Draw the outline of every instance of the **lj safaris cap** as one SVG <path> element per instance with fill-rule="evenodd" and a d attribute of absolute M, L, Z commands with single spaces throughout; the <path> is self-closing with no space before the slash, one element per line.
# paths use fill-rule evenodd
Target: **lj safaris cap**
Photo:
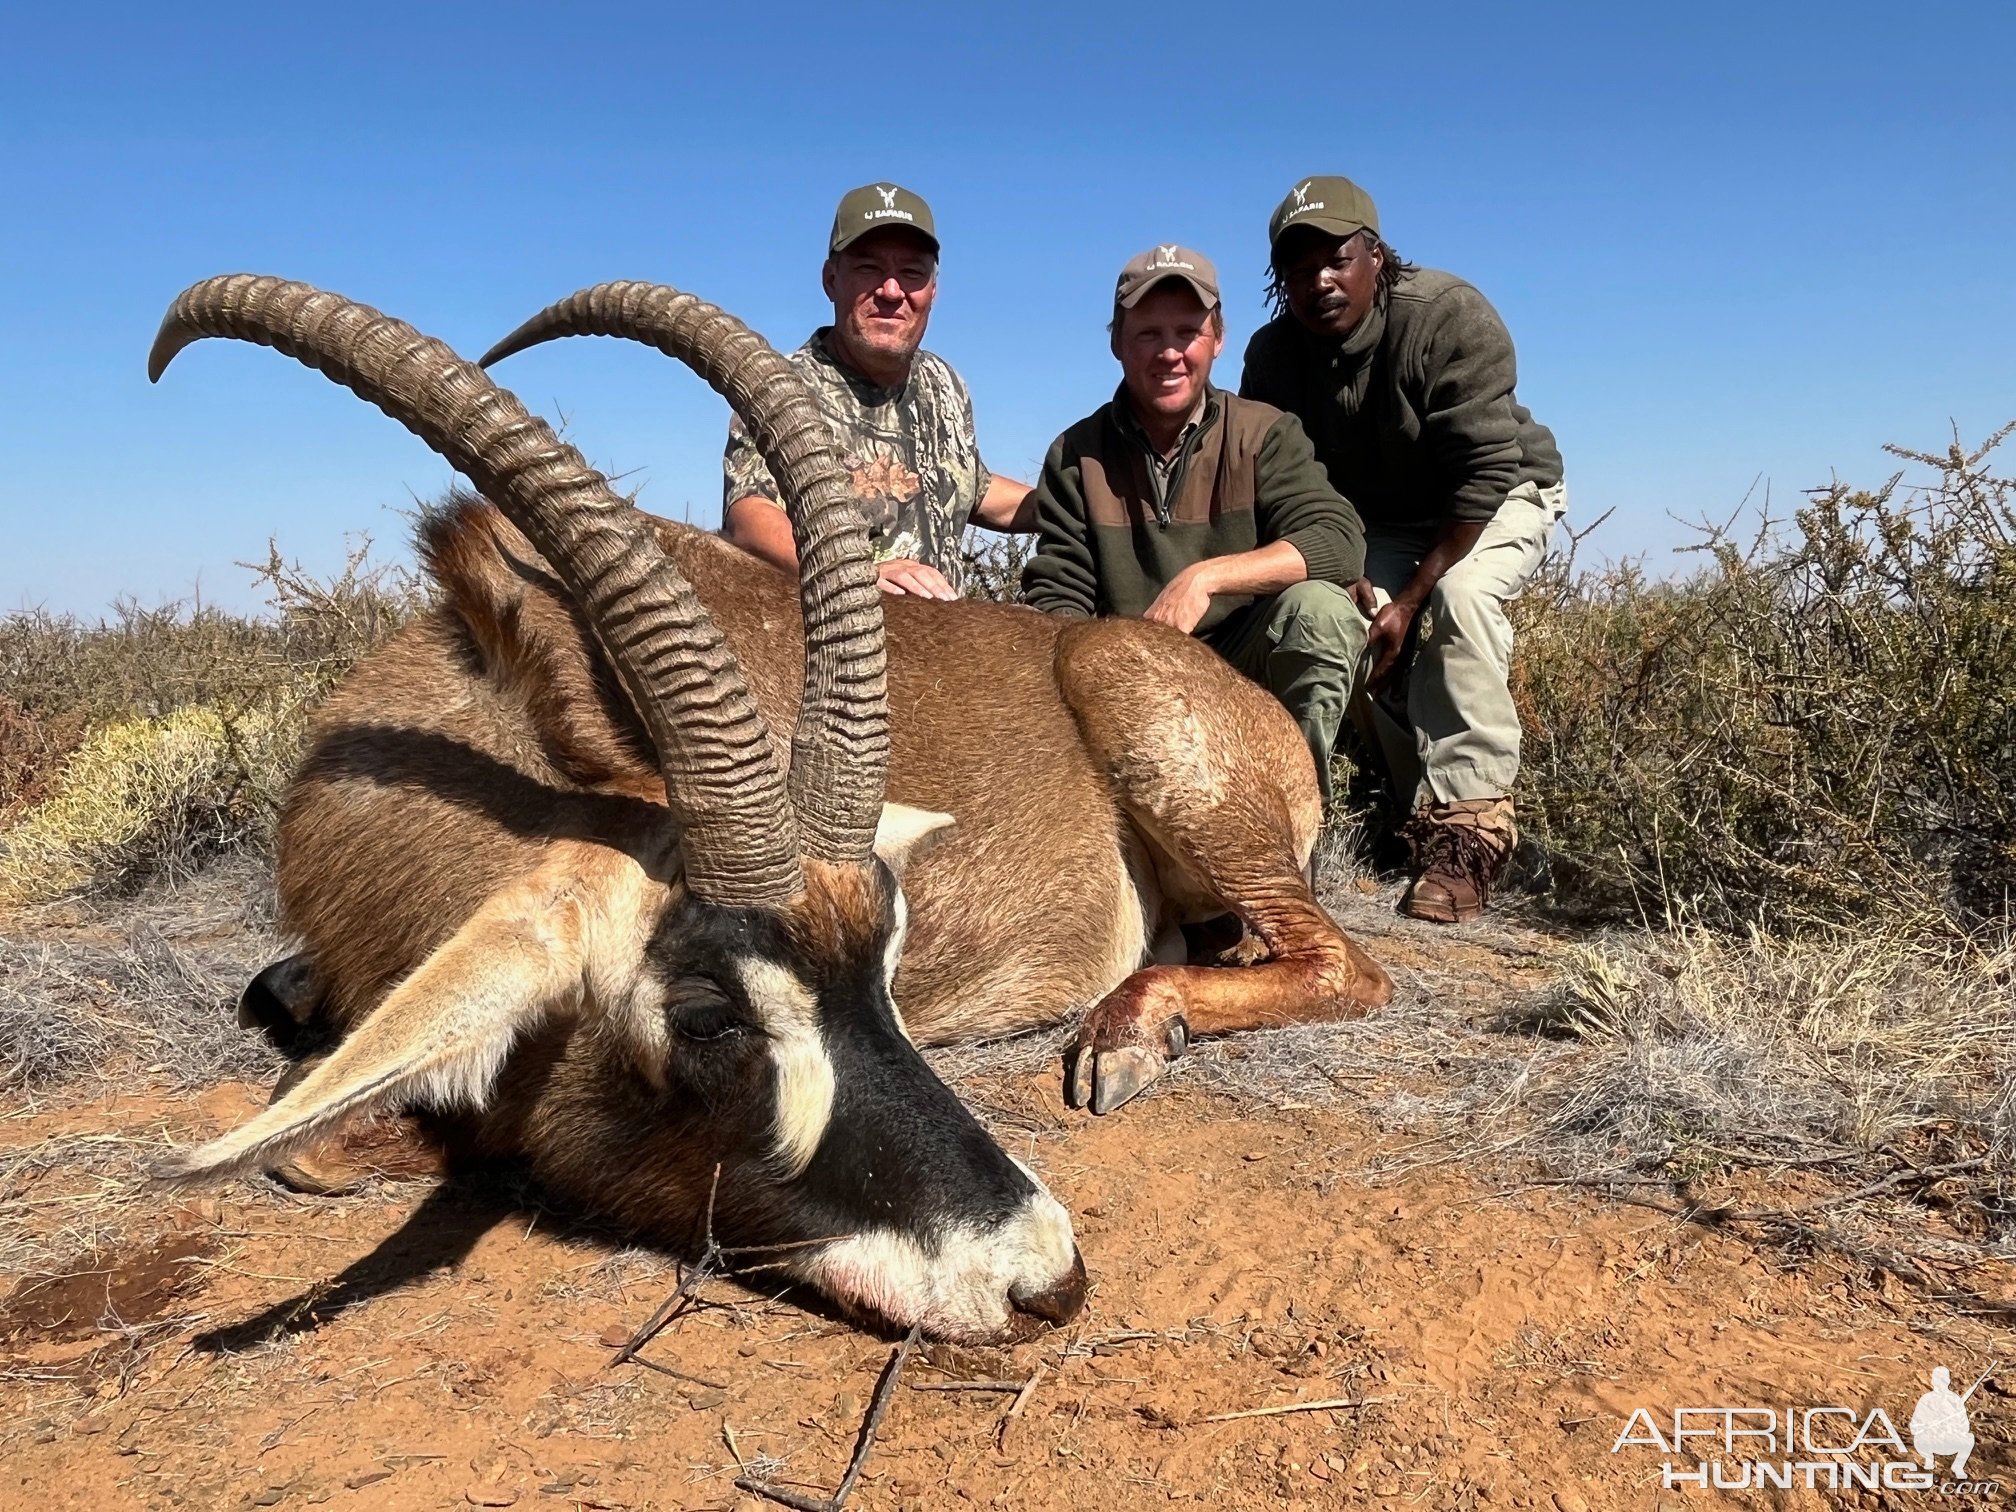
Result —
<path fill-rule="evenodd" d="M 844 195 L 837 208 L 829 244 L 829 254 L 839 252 L 861 237 L 875 231 L 893 227 L 913 230 L 928 239 L 935 253 L 939 248 L 932 212 L 924 200 L 912 191 L 889 182 L 861 186 Z"/>
<path fill-rule="evenodd" d="M 1269 221 L 1269 245 L 1276 244 L 1288 229 L 1309 225 L 1337 237 L 1348 237 L 1364 229 L 1379 234 L 1378 214 L 1371 196 L 1350 180 L 1340 176 L 1312 176 L 1295 185 L 1275 209 Z"/>
<path fill-rule="evenodd" d="M 1217 272 L 1211 261 L 1193 250 L 1172 244 L 1155 247 L 1136 255 L 1123 268 L 1116 283 L 1115 310 L 1133 308 L 1156 285 L 1168 279 L 1178 279 L 1194 291 L 1207 310 L 1220 304 Z"/>

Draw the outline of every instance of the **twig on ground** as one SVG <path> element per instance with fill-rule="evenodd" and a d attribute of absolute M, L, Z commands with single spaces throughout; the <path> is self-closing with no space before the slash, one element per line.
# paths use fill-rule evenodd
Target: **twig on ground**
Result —
<path fill-rule="evenodd" d="M 1787 1220 L 1845 1205 L 1914 1181 L 1931 1183 L 1985 1167 L 1988 1163 L 1984 1156 L 1944 1164 L 1908 1168 L 1855 1189 L 1792 1208 L 1742 1211 L 1725 1215 L 1731 1220 L 1757 1222 Z"/>
<path fill-rule="evenodd" d="M 1352 1399 L 1336 1399 L 1308 1402 L 1294 1402 L 1258 1408 L 1212 1414 L 1189 1420 L 1176 1426 L 1186 1426 L 1303 1412 L 1356 1409 L 1393 1400 L 1391 1395 Z"/>
<path fill-rule="evenodd" d="M 917 1391 L 1003 1393 L 1020 1393 L 1027 1383 L 1013 1380 L 968 1380 L 964 1381 L 911 1382 L 910 1389 Z"/>
<path fill-rule="evenodd" d="M 770 1269 L 787 1262 L 779 1260 L 758 1261 L 747 1265 L 733 1263 L 743 1256 L 770 1255 L 833 1243 L 840 1235 L 765 1244 L 723 1247 L 715 1239 L 713 1221 L 721 1169 L 718 1162 L 713 1171 L 703 1227 L 702 1252 L 693 1269 L 684 1275 L 675 1291 L 617 1350 L 609 1362 L 609 1369 L 634 1361 L 656 1371 L 716 1389 L 726 1389 L 723 1385 L 672 1369 L 643 1358 L 638 1351 L 690 1308 L 701 1304 L 698 1289 L 717 1277 Z"/>
<path fill-rule="evenodd" d="M 1021 1386 L 998 1426 L 996 1437 L 997 1450 L 1004 1451 L 1013 1425 L 1020 1417 L 1035 1389 L 1047 1371 L 1047 1366 L 1039 1362 L 1030 1376 Z"/>
<path fill-rule="evenodd" d="M 833 1495 L 828 1498 L 813 1498 L 744 1474 L 735 1480 L 736 1487 L 800 1512 L 841 1512 L 865 1465 L 879 1429 L 894 1394 L 894 1387 L 921 1336 L 921 1326 L 913 1326 L 892 1354 L 876 1386 L 849 1465 Z"/>
<path fill-rule="evenodd" d="M 666 1366 L 639 1353 L 630 1357 L 633 1362 L 654 1371 L 680 1380 L 718 1390 L 727 1390 L 726 1384 Z"/>

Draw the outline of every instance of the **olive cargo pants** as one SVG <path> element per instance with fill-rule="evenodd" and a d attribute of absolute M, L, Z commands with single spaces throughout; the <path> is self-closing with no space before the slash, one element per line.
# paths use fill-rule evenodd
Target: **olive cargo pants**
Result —
<path fill-rule="evenodd" d="M 1295 720 L 1312 752 L 1326 810 L 1331 800 L 1330 759 L 1355 689 L 1362 677 L 1367 621 L 1357 610 L 1347 591 L 1327 581 L 1306 579 L 1231 616 L 1202 637 L 1233 666 L 1274 693 Z"/>

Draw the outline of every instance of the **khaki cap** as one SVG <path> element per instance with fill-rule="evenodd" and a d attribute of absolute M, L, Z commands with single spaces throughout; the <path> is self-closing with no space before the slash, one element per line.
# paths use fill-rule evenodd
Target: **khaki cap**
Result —
<path fill-rule="evenodd" d="M 1119 275 L 1114 296 L 1116 310 L 1133 308 L 1156 285 L 1168 279 L 1179 279 L 1194 291 L 1207 310 L 1220 304 L 1217 272 L 1211 261 L 1193 250 L 1172 244 L 1155 246 L 1129 260 Z"/>
<path fill-rule="evenodd" d="M 1269 223 L 1269 246 L 1277 244 L 1286 230 L 1309 225 L 1333 236 L 1348 237 L 1364 229 L 1379 234 L 1378 214 L 1371 196 L 1350 180 L 1340 176 L 1313 176 L 1298 183 L 1274 210 Z"/>
<path fill-rule="evenodd" d="M 935 252 L 940 248 L 932 213 L 924 200 L 912 191 L 886 181 L 853 189 L 843 196 L 836 211 L 829 246 L 829 254 L 836 253 L 871 232 L 892 228 L 915 231 L 927 239 Z"/>

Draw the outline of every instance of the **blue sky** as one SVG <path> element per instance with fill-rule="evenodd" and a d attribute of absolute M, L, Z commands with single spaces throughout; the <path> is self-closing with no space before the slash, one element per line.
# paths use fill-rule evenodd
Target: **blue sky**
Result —
<path fill-rule="evenodd" d="M 1368 186 L 1401 253 L 1473 280 L 1504 314 L 1519 348 L 1522 399 L 1561 437 L 1577 517 L 1617 512 L 1590 546 L 1663 555 L 1687 535 L 1669 516 L 1725 515 L 1756 485 L 1784 504 L 1831 474 L 1880 481 L 1884 440 L 1936 447 L 1953 421 L 1970 440 L 2016 414 L 2016 92 L 2008 84 L 2016 11 L 2001 5 L 1392 6 L 736 6 L 490 5 L 478 7 L 9 7 L 0 26 L 0 605 L 97 612 L 117 594 L 257 602 L 240 561 L 262 554 L 268 536 L 316 570 L 339 562 L 346 531 L 404 550 L 402 507 L 445 486 L 448 470 L 390 421 L 303 367 L 251 346 L 202 343 L 150 389 L 143 358 L 164 307 L 191 280 L 242 269 L 305 279 L 381 306 L 473 355 L 543 304 L 599 279 L 644 276 L 691 287 L 792 346 L 823 317 L 816 270 L 837 194 L 865 180 L 898 178 L 933 201 L 946 251 L 929 342 L 968 378 L 989 463 L 1028 477 L 1052 436 L 1108 395 L 1117 375 L 1101 333 L 1117 265 L 1147 244 L 1182 240 L 1220 262 L 1233 334 L 1221 380 L 1260 315 L 1265 217 L 1293 180 L 1340 171 Z M 576 340 L 514 358 L 498 375 L 659 512 L 716 522 L 724 409 L 697 381 L 642 347 Z"/>

